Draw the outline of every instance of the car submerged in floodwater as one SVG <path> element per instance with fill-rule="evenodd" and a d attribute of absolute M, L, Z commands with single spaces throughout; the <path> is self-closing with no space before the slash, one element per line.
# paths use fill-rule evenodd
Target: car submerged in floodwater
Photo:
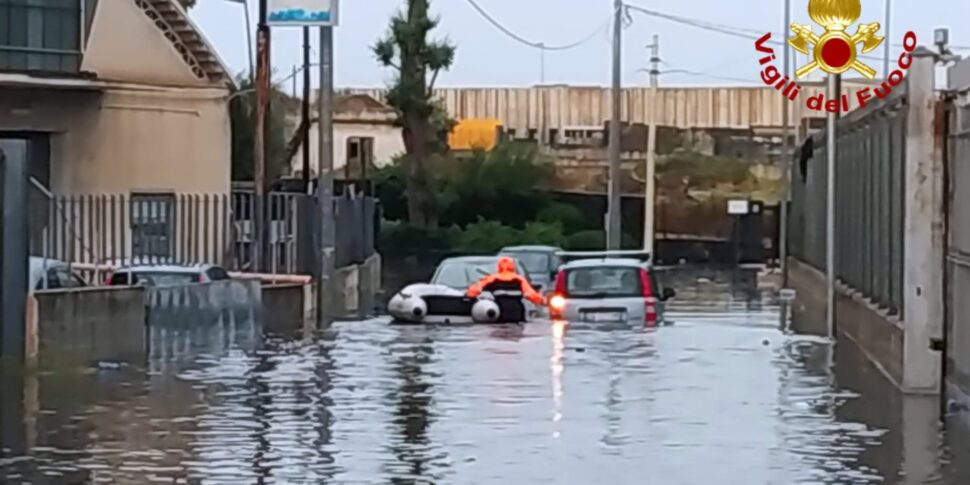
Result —
<path fill-rule="evenodd" d="M 538 311 L 535 305 L 524 300 L 521 295 L 493 295 L 486 292 L 476 298 L 469 298 L 465 295 L 467 288 L 484 277 L 495 272 L 500 256 L 468 256 L 448 258 L 440 263 L 429 283 L 420 283 L 408 285 L 393 296 L 388 304 L 388 311 L 397 323 L 467 324 L 474 323 L 517 323 L 526 321 Z M 516 259 L 516 272 L 529 280 L 529 273 L 520 261 Z"/>

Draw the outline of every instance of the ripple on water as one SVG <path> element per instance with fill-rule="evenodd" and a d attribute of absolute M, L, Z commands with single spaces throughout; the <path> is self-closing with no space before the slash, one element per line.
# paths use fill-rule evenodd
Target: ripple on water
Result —
<path fill-rule="evenodd" d="M 8 482 L 179 483 L 487 483 L 558 484 L 627 483 L 630 470 L 640 470 L 671 484 L 729 483 L 832 484 L 897 483 L 903 461 L 914 459 L 895 417 L 879 417 L 881 399 L 840 384 L 832 372 L 833 353 L 826 340 L 789 334 L 782 330 L 781 307 L 770 297 L 712 277 L 710 282 L 684 284 L 667 312 L 674 325 L 650 332 L 624 325 L 606 330 L 539 322 L 527 325 L 446 327 L 389 325 L 386 319 L 341 323 L 309 340 L 261 339 L 254 347 L 197 345 L 206 351 L 179 367 L 150 363 L 150 373 L 126 372 L 108 383 L 87 375 L 69 378 L 41 377 L 37 410 L 16 408 L 32 425 L 2 447 L 0 477 Z M 941 468 L 937 483 L 970 483 Z"/>

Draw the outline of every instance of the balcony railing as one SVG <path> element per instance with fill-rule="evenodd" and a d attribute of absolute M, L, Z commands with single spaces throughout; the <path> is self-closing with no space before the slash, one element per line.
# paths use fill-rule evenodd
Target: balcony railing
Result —
<path fill-rule="evenodd" d="M 90 16 L 84 14 L 93 0 L 0 0 L 0 71 L 63 73 L 75 73 L 79 71 L 86 32 Z"/>

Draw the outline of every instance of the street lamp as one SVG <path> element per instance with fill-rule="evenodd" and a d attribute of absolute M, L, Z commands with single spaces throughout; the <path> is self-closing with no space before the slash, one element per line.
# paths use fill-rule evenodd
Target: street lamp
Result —
<path fill-rule="evenodd" d="M 248 0 L 226 0 L 232 3 L 236 3 L 243 6 L 244 9 L 247 40 L 248 61 L 249 67 L 249 78 L 253 77 L 255 72 L 253 63 L 254 63 L 252 30 L 252 22 L 251 24 Z"/>

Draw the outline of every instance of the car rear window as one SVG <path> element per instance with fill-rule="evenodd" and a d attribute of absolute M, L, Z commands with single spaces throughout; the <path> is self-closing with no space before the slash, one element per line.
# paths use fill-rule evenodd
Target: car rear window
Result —
<path fill-rule="evenodd" d="M 639 268 L 631 267 L 591 267 L 570 269 L 566 273 L 566 291 L 569 296 L 576 297 L 604 298 L 615 297 L 637 297 L 643 295 L 643 291 Z"/>
<path fill-rule="evenodd" d="M 550 259 L 549 255 L 545 253 L 532 251 L 533 252 L 511 252 L 503 253 L 515 258 L 523 265 L 528 272 L 538 274 L 548 273 L 551 269 Z"/>
<path fill-rule="evenodd" d="M 199 281 L 199 275 L 194 273 L 174 272 L 137 272 L 133 273 L 125 272 L 117 272 L 112 277 L 112 285 L 126 285 L 145 284 L 151 286 L 174 286 L 194 283 Z M 129 281 L 129 274 L 131 275 L 133 281 Z"/>

